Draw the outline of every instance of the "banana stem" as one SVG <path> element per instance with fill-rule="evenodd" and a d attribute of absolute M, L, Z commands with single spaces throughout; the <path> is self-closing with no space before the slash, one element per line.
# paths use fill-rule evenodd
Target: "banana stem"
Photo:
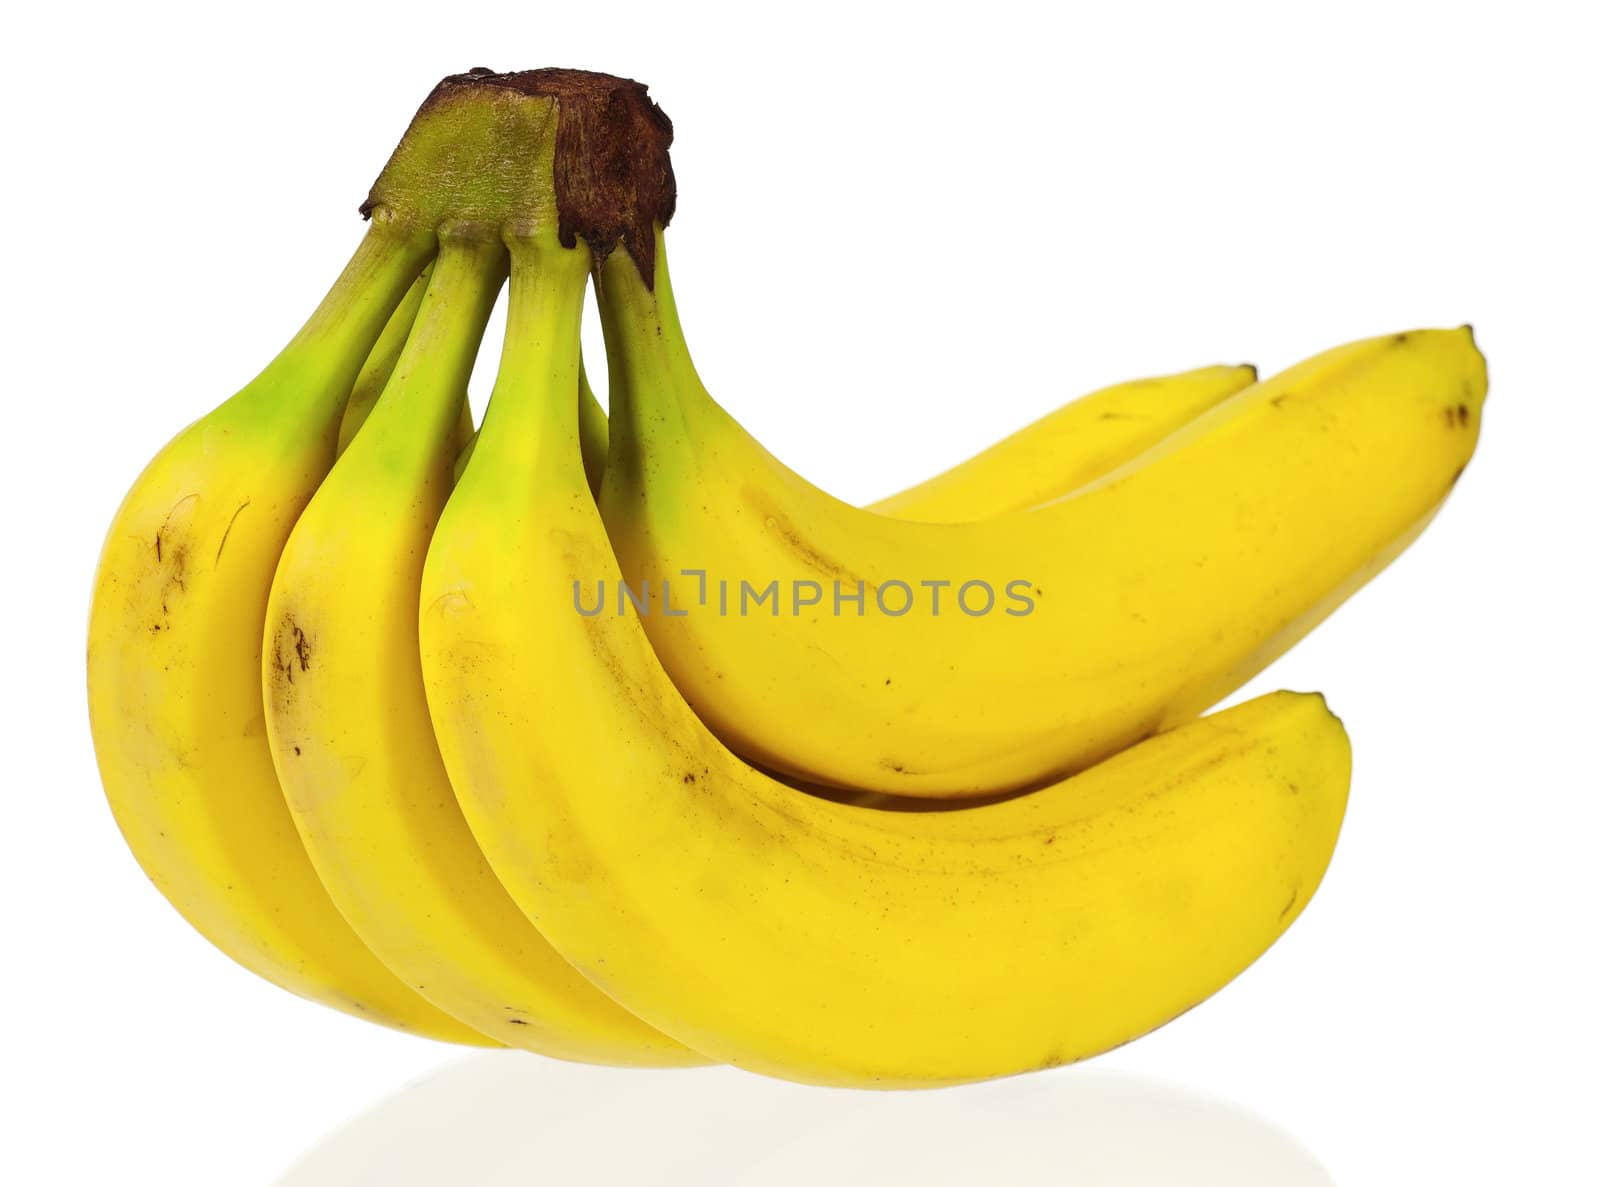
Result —
<path fill-rule="evenodd" d="M 496 298 L 506 276 L 506 251 L 496 237 L 445 234 L 421 305 L 393 373 L 365 427 L 392 456 L 447 452 L 452 461 L 455 453 L 454 429 L 458 425 L 474 360 Z"/>
<path fill-rule="evenodd" d="M 326 432 L 331 449 L 335 442 L 338 422 L 359 372 L 391 316 L 425 264 L 438 248 L 433 233 L 401 232 L 374 221 L 341 274 L 302 328 L 244 391 L 232 410 L 235 416 L 271 419 L 287 433 Z"/>
<path fill-rule="evenodd" d="M 633 414 L 627 407 L 638 392 L 667 388 L 694 390 L 702 387 L 688 350 L 671 286 L 662 229 L 657 226 L 653 284 L 648 284 L 628 252 L 618 250 L 607 257 L 596 278 L 595 288 L 607 350 L 614 417 Z"/>
<path fill-rule="evenodd" d="M 357 372 L 395 308 L 438 246 L 434 234 L 397 232 L 376 221 L 367 231 L 352 258 L 321 303 L 291 341 L 285 352 L 327 354 L 345 359 L 354 353 Z M 354 371 L 346 388 L 354 383 Z"/>
<path fill-rule="evenodd" d="M 431 277 L 432 267 L 431 262 L 419 275 L 391 316 L 355 381 L 340 424 L 338 447 L 340 454 L 345 450 L 371 412 L 397 365 Z"/>
<path fill-rule="evenodd" d="M 698 436 L 691 422 L 698 416 L 721 414 L 698 377 L 685 340 L 670 281 L 662 227 L 656 226 L 653 283 L 648 283 L 628 253 L 619 249 L 607 257 L 596 276 L 595 287 L 608 356 L 610 432 L 606 469 L 619 477 L 637 479 L 650 454 L 669 455 L 686 445 L 692 448 Z"/>
<path fill-rule="evenodd" d="M 580 328 L 591 255 L 581 240 L 575 248 L 562 247 L 553 231 L 508 239 L 511 259 L 507 327 L 499 368 L 473 461 L 493 457 L 507 465 L 487 463 L 479 469 L 502 474 L 517 473 L 536 481 L 548 480 L 578 489 L 588 490 L 579 438 Z"/>

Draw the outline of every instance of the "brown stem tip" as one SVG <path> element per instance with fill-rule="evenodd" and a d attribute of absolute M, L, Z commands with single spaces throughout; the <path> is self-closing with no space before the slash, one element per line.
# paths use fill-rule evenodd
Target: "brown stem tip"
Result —
<path fill-rule="evenodd" d="M 671 120 L 649 97 L 646 85 L 626 78 L 576 69 L 552 68 L 502 73 L 480 67 L 442 80 L 419 109 L 413 127 L 437 110 L 453 106 L 463 99 L 519 96 L 554 100 L 556 124 L 552 168 L 559 237 L 563 246 L 574 247 L 580 238 L 588 245 L 597 265 L 621 244 L 635 262 L 647 284 L 653 286 L 656 223 L 666 226 L 675 211 L 676 187 L 669 152 L 673 134 Z M 366 216 L 379 201 L 376 187 L 361 211 Z"/>

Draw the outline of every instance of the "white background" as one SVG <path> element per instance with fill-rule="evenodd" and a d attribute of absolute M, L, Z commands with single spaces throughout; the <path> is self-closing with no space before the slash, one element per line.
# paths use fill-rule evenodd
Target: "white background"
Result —
<path fill-rule="evenodd" d="M 4 391 L 10 446 L 5 483 L 3 896 L 6 1123 L 0 1178 L 9 1183 L 270 1184 L 329 1136 L 285 1183 L 896 1181 L 964 1167 L 970 1183 L 1004 1156 L 1053 1180 L 1098 1184 L 1595 1183 L 1595 706 L 1594 459 L 1599 425 L 1595 39 L 1578 4 L 974 5 L 896 15 L 867 3 L 704 8 L 666 3 L 332 4 L 257 7 L 29 6 L 11 11 L 4 46 Z M 1358 335 L 1473 321 L 1491 367 L 1481 451 L 1446 510 L 1412 552 L 1252 687 L 1323 688 L 1352 731 L 1357 771 L 1345 834 L 1322 893 L 1286 938 L 1226 992 L 1167 1028 L 1092 1065 L 998 1086 L 892 1099 L 794 1089 L 726 1071 L 636 1077 L 500 1056 L 468 1058 L 300 1002 L 242 972 L 187 930 L 125 853 L 100 793 L 86 726 L 81 653 L 92 568 L 111 511 L 143 463 L 172 433 L 247 381 L 309 313 L 361 234 L 355 206 L 436 77 L 478 66 L 579 65 L 642 77 L 678 125 L 673 274 L 697 359 L 713 393 L 787 461 L 842 496 L 867 500 L 937 470 L 1075 394 L 1124 377 L 1243 359 L 1271 369 Z M 445 1064 L 444 1072 L 348 1130 L 347 1120 Z M 474 383 L 480 408 L 494 360 L 491 346 Z"/>

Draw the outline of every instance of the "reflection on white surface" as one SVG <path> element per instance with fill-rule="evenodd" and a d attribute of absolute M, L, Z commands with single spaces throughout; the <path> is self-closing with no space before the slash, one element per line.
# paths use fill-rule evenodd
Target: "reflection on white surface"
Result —
<path fill-rule="evenodd" d="M 893 1184 L 1058 1183 L 1103 1187 L 1332 1187 L 1327 1174 L 1291 1136 L 1236 1106 L 1173 1086 L 1072 1067 L 1044 1074 L 938 1091 L 883 1093 L 806 1088 L 721 1068 L 661 1072 L 625 1071 L 569 1065 L 515 1053 L 491 1052 L 464 1057 L 398 1092 L 321 1140 L 276 1187 L 525 1187 L 532 1182 L 677 1185 Z"/>

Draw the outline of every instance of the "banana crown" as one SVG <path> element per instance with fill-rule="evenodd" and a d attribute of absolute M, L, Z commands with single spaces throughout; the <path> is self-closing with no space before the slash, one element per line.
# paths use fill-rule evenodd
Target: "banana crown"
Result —
<path fill-rule="evenodd" d="M 676 185 L 670 162 L 671 122 L 638 82 L 609 75 L 555 68 L 506 73 L 477 68 L 442 80 L 424 102 L 360 209 L 365 218 L 380 213 L 398 222 L 439 228 L 449 225 L 477 226 L 519 236 L 554 225 L 563 247 L 573 248 L 581 238 L 599 262 L 619 246 L 625 247 L 649 283 L 653 277 L 654 227 L 669 223 L 676 204 Z"/>

